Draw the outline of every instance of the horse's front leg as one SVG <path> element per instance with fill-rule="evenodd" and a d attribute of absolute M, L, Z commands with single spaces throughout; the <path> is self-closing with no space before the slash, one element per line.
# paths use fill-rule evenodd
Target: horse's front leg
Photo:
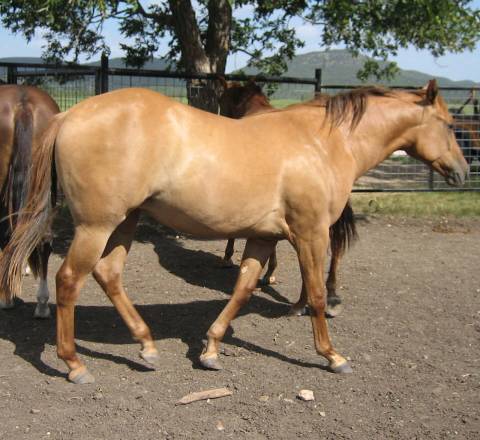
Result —
<path fill-rule="evenodd" d="M 314 232 L 310 232 L 307 239 L 295 233 L 294 245 L 297 251 L 307 300 L 310 310 L 315 345 L 317 352 L 323 356 L 328 360 L 330 369 L 334 372 L 339 373 L 346 373 L 351 372 L 351 368 L 346 359 L 335 351 L 332 345 L 329 337 L 327 324 L 325 316 L 326 298 L 323 269 L 329 241 L 328 227 L 326 227 Z"/>
<path fill-rule="evenodd" d="M 208 330 L 208 341 L 206 349 L 200 358 L 201 364 L 207 368 L 217 370 L 222 368 L 218 358 L 219 346 L 222 339 L 230 323 L 235 317 L 242 306 L 247 303 L 250 298 L 253 291 L 256 287 L 259 276 L 265 264 L 277 242 L 257 239 L 248 239 L 245 248 L 236 284 L 232 296 L 218 317 Z"/>

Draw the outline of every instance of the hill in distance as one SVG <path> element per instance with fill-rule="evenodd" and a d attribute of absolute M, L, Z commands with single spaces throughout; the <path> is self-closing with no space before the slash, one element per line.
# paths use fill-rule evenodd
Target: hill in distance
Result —
<path fill-rule="evenodd" d="M 364 84 L 355 76 L 368 58 L 364 56 L 360 56 L 355 59 L 347 50 L 331 50 L 329 51 L 317 51 L 298 55 L 288 62 L 288 69 L 284 76 L 302 77 L 307 78 L 314 77 L 315 68 L 322 68 L 322 83 L 325 85 L 359 85 Z M 393 86 L 416 86 L 420 87 L 426 84 L 428 80 L 432 79 L 432 75 L 413 70 L 406 70 L 400 69 L 397 75 L 391 80 L 378 81 L 372 78 L 366 83 L 378 83 Z M 454 81 L 444 77 L 436 77 L 440 86 L 447 87 L 469 87 L 477 85 L 474 81 L 467 80 L 463 81 Z"/>
<path fill-rule="evenodd" d="M 314 78 L 316 68 L 322 68 L 322 85 L 359 85 L 364 84 L 355 76 L 368 57 L 361 56 L 354 58 L 347 50 L 331 50 L 329 51 L 318 51 L 297 55 L 287 63 L 288 69 L 284 76 L 304 78 Z M 378 83 L 393 86 L 416 86 L 420 87 L 426 84 L 432 75 L 413 70 L 400 70 L 393 80 L 377 81 L 373 78 L 365 83 Z M 444 77 L 436 77 L 440 86 L 447 87 L 465 87 L 480 86 L 480 84 L 470 80 L 454 81 Z M 168 70 L 169 63 L 161 58 L 155 58 L 145 64 L 144 69 L 151 70 Z M 11 57 L 9 58 L 0 58 L 0 62 L 25 63 L 42 63 L 42 58 L 22 57 Z M 122 58 L 111 58 L 108 65 L 113 68 L 127 68 Z M 250 75 L 258 74 L 258 70 L 250 68 L 245 68 L 241 70 Z M 94 61 L 84 65 L 99 65 L 101 61 Z M 175 70 L 173 65 L 170 70 Z"/>

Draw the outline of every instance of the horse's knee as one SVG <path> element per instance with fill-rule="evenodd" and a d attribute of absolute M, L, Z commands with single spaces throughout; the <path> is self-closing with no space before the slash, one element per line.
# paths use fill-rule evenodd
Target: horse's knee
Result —
<path fill-rule="evenodd" d="M 107 264 L 100 260 L 95 267 L 93 271 L 93 275 L 95 279 L 104 290 L 108 293 L 113 294 L 118 291 L 121 285 L 122 279 L 122 271 L 116 268 L 111 265 Z"/>
<path fill-rule="evenodd" d="M 78 284 L 78 277 L 74 273 L 72 269 L 68 267 L 61 267 L 56 276 L 57 300 L 57 305 L 66 305 L 72 302 L 74 302 L 79 293 Z"/>

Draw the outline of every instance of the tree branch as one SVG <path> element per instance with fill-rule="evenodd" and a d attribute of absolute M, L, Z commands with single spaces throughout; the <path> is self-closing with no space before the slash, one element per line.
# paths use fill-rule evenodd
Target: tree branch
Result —
<path fill-rule="evenodd" d="M 208 10 L 209 14 L 206 45 L 206 53 L 209 58 L 213 72 L 220 73 L 224 73 L 226 64 L 226 60 L 230 49 L 230 36 L 232 25 L 232 14 L 231 1 L 227 0 L 210 0 L 208 3 Z"/>
<path fill-rule="evenodd" d="M 140 2 L 141 1 L 137 1 L 136 6 L 137 4 L 137 12 L 145 18 L 151 19 L 155 21 L 157 21 L 159 17 L 158 14 L 147 12 L 143 6 Z"/>
<path fill-rule="evenodd" d="M 172 12 L 174 32 L 180 44 L 182 56 L 182 64 L 188 72 L 199 72 L 210 73 L 210 64 L 202 44 L 200 30 L 196 18 L 195 13 L 190 0 L 169 0 L 170 7 Z"/>

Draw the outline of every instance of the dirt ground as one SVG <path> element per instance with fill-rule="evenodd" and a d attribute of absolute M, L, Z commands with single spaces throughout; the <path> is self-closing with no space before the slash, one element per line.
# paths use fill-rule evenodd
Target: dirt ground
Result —
<path fill-rule="evenodd" d="M 98 286 L 91 279 L 83 290 L 76 311 L 76 333 L 79 352 L 96 378 L 96 384 L 79 386 L 65 381 L 66 366 L 56 358 L 54 342 L 55 320 L 37 321 L 33 317 L 36 282 L 28 276 L 24 286 L 24 303 L 9 311 L 0 311 L 0 439 L 9 439 L 248 439 L 480 439 L 480 220 L 459 221 L 380 219 L 371 218 L 359 221 L 360 240 L 346 256 L 340 270 L 340 293 L 344 299 L 344 314 L 329 321 L 331 338 L 339 352 L 351 359 L 354 374 L 336 376 L 325 369 L 326 362 L 315 353 L 309 317 L 288 317 L 289 303 L 298 298 L 300 279 L 296 257 L 287 243 L 279 244 L 278 284 L 257 292 L 224 337 L 223 371 L 204 371 L 197 362 L 208 327 L 226 303 L 233 286 L 237 269 L 218 268 L 225 242 L 194 241 L 151 226 L 148 222 L 140 226 L 125 272 L 126 288 L 151 328 L 163 357 L 163 366 L 157 371 L 150 370 L 138 356 L 139 348 Z M 233 396 L 176 407 L 175 402 L 189 392 L 228 386 Z M 68 232 L 61 231 L 51 261 L 50 286 L 68 242 Z M 314 391 L 315 401 L 306 403 L 295 398 L 300 388 Z M 240 259 L 243 243 L 237 242 L 235 260 Z"/>

